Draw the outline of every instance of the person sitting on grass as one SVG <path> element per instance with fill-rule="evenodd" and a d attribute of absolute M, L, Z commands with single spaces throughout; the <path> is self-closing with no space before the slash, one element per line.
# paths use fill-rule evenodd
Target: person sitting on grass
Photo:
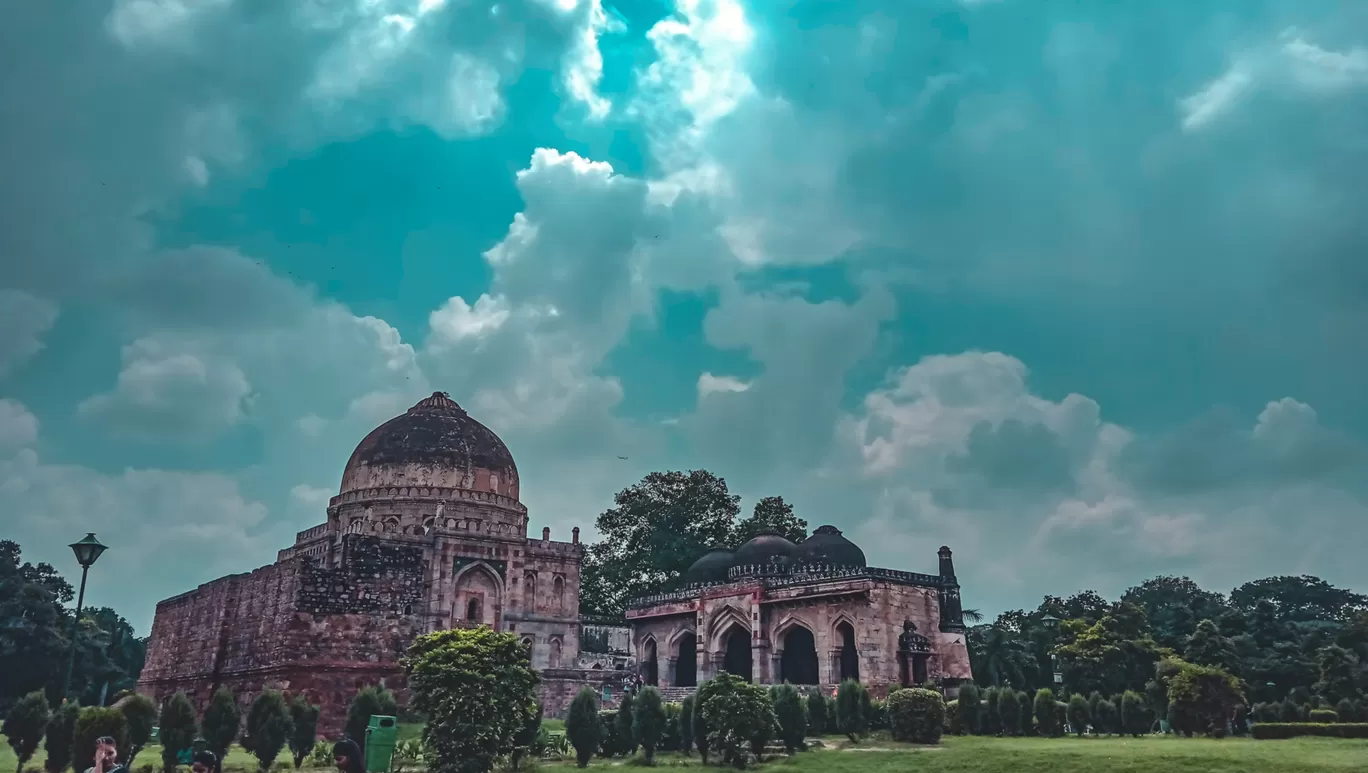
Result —
<path fill-rule="evenodd" d="M 349 738 L 345 738 L 334 745 L 333 754 L 336 768 L 342 773 L 366 773 L 360 747 L 356 742 Z"/>
<path fill-rule="evenodd" d="M 94 765 L 86 770 L 86 773 L 128 773 L 128 769 L 118 762 L 118 751 L 115 739 L 108 736 L 102 736 L 95 741 Z"/>
<path fill-rule="evenodd" d="M 217 756 L 212 751 L 206 750 L 201 750 L 194 753 L 191 762 L 191 766 L 192 773 L 219 773 L 218 761 Z"/>

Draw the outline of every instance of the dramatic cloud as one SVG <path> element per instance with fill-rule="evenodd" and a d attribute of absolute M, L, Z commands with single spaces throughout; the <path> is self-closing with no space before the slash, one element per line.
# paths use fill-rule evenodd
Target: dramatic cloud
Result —
<path fill-rule="evenodd" d="M 24 292 L 0 289 L 0 377 L 7 375 L 10 371 L 41 350 L 43 345 L 41 338 L 55 323 L 58 309 L 52 303 Z"/>

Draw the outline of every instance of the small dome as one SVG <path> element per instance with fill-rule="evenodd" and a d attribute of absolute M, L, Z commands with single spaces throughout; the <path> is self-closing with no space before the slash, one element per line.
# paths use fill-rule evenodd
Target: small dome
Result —
<path fill-rule="evenodd" d="M 739 547 L 735 554 L 735 565 L 741 566 L 750 565 L 764 565 L 789 563 L 796 553 L 798 547 L 792 542 L 776 532 L 762 532 Z"/>
<path fill-rule="evenodd" d="M 727 574 L 734 562 L 732 553 L 723 547 L 714 547 L 692 564 L 686 571 L 684 575 L 684 582 L 691 584 L 717 582 L 726 582 Z"/>
<path fill-rule="evenodd" d="M 840 530 L 830 525 L 823 525 L 817 529 L 806 539 L 798 545 L 798 559 L 804 563 L 853 567 L 867 567 L 866 558 L 862 550 L 852 542 L 843 536 Z"/>

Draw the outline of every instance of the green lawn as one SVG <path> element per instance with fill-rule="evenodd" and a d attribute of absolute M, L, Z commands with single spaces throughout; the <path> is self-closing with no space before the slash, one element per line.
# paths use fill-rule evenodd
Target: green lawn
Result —
<path fill-rule="evenodd" d="M 847 746 L 843 739 L 832 737 L 825 739 L 832 748 L 777 759 L 762 766 L 769 773 L 951 773 L 1363 773 L 1368 770 L 1368 741 L 1315 738 L 1275 741 L 1186 739 L 1170 737 L 1145 737 L 1140 739 L 1064 738 L 1060 739 L 949 737 L 938 748 L 911 747 L 872 737 L 855 746 Z M 224 767 L 232 771 L 254 771 L 255 759 L 235 746 Z M 658 767 L 698 767 L 698 758 L 661 753 L 657 758 Z M 16 770 L 16 762 L 11 748 L 0 745 L 0 773 Z M 543 762 L 542 773 L 571 773 L 576 770 L 573 762 Z M 159 748 L 151 747 L 139 756 L 136 767 L 158 764 Z M 590 768 L 636 768 L 639 764 L 624 764 L 624 760 L 594 760 Z M 38 770 L 42 760 L 42 752 L 28 767 Z M 404 737 L 415 737 L 416 731 L 405 728 Z M 276 766 L 285 770 L 284 760 Z"/>

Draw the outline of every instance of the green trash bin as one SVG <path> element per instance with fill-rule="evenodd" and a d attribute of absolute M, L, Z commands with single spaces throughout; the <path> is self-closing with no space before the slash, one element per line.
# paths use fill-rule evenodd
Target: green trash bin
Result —
<path fill-rule="evenodd" d="M 393 716 L 372 715 L 367 728 L 364 748 L 365 766 L 367 773 L 384 773 L 390 769 L 391 761 L 397 742 L 397 719 Z"/>

